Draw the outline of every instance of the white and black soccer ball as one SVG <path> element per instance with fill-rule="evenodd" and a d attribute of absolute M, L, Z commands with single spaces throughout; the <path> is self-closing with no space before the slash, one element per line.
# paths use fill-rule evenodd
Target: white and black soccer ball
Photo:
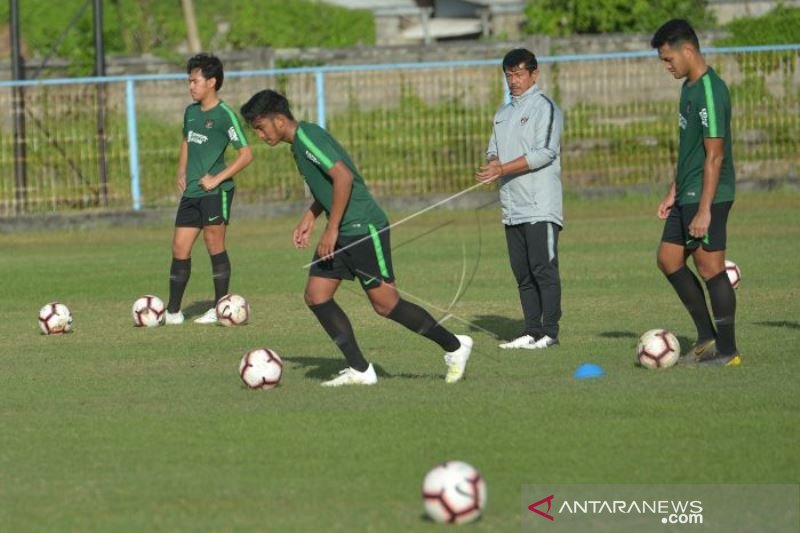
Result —
<path fill-rule="evenodd" d="M 239 367 L 239 375 L 246 386 L 252 389 L 258 389 L 265 390 L 275 388 L 279 383 L 281 379 L 283 370 L 283 363 L 279 355 L 274 351 L 268 348 L 260 348 L 245 353 L 241 360 Z"/>
<path fill-rule="evenodd" d="M 226 326 L 244 325 L 248 322 L 250 315 L 250 307 L 244 297 L 236 294 L 228 294 L 219 299 L 216 306 L 216 311 L 219 324 Z"/>
<path fill-rule="evenodd" d="M 159 297 L 152 295 L 144 295 L 135 301 L 132 308 L 132 316 L 134 325 L 138 327 L 155 327 L 160 325 L 164 322 L 165 314 L 165 304 Z"/>
<path fill-rule="evenodd" d="M 664 329 L 652 329 L 643 334 L 638 343 L 636 350 L 636 362 L 643 367 L 650 369 L 659 369 L 672 367 L 677 363 L 680 356 L 680 346 L 679 342 L 674 334 Z"/>
<path fill-rule="evenodd" d="M 51 302 L 42 307 L 38 316 L 38 323 L 41 330 L 45 335 L 58 335 L 70 332 L 72 328 L 73 319 L 69 310 L 66 305 L 58 302 Z"/>
<path fill-rule="evenodd" d="M 422 488 L 422 494 L 425 511 L 432 520 L 442 523 L 455 523 L 460 524 L 475 521 L 482 515 L 487 503 L 487 491 L 485 482 L 478 471 L 473 466 L 461 461 L 449 461 L 433 467 L 425 476 Z"/>
<path fill-rule="evenodd" d="M 736 289 L 738 288 L 741 282 L 742 278 L 741 270 L 734 262 L 729 260 L 725 260 L 725 269 L 728 277 L 733 288 Z"/>

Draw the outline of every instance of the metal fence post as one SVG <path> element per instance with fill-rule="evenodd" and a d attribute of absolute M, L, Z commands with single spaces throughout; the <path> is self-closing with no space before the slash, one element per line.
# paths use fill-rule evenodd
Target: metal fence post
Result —
<path fill-rule="evenodd" d="M 315 73 L 317 104 L 317 122 L 321 127 L 326 128 L 325 89 L 324 71 L 318 69 Z"/>
<path fill-rule="evenodd" d="M 131 184 L 132 206 L 133 210 L 137 211 L 141 210 L 141 198 L 140 175 L 138 144 L 135 86 L 135 81 L 129 78 L 126 82 L 126 107 L 129 153 L 129 166 L 131 177 Z"/>

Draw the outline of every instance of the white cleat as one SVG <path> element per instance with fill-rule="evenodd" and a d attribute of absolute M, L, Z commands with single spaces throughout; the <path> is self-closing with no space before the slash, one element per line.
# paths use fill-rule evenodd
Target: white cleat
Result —
<path fill-rule="evenodd" d="M 559 343 L 558 338 L 553 338 L 549 336 L 545 335 L 533 343 L 522 347 L 524 348 L 533 350 L 536 349 L 542 349 L 558 345 Z"/>
<path fill-rule="evenodd" d="M 534 337 L 526 334 L 512 340 L 508 342 L 500 344 L 498 348 L 505 349 L 511 349 L 530 348 L 537 341 Z"/>
<path fill-rule="evenodd" d="M 194 323 L 201 324 L 216 324 L 218 321 L 217 316 L 216 309 L 217 308 L 213 307 L 208 310 L 202 315 L 194 320 Z"/>
<path fill-rule="evenodd" d="M 453 352 L 449 352 L 445 353 L 444 358 L 447 368 L 447 372 L 445 380 L 448 384 L 460 381 L 464 375 L 467 363 L 471 354 L 473 343 L 473 339 L 465 335 L 456 335 L 461 344 L 459 348 Z"/>
<path fill-rule="evenodd" d="M 175 313 L 165 312 L 165 325 L 178 325 L 184 322 L 184 314 L 180 310 Z"/>
<path fill-rule="evenodd" d="M 377 376 L 371 363 L 364 372 L 360 372 L 350 367 L 345 368 L 344 370 L 340 371 L 337 377 L 321 383 L 321 386 L 328 387 L 336 387 L 346 385 L 373 385 L 377 383 Z"/>

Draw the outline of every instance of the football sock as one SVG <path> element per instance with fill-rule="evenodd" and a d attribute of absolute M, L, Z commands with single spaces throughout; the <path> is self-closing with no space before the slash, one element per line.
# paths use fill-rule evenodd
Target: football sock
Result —
<path fill-rule="evenodd" d="M 228 294 L 230 277 L 231 275 L 231 267 L 227 251 L 224 251 L 218 254 L 210 256 L 212 265 L 212 269 L 215 294 L 215 302 L 219 301 L 219 299 Z"/>
<path fill-rule="evenodd" d="M 688 267 L 684 265 L 681 269 L 671 274 L 667 275 L 667 278 L 674 288 L 682 302 L 688 311 L 696 326 L 698 341 L 705 341 L 715 338 L 715 331 L 707 307 L 703 290 L 698 279 Z"/>
<path fill-rule="evenodd" d="M 735 338 L 735 325 L 736 295 L 725 270 L 705 281 L 708 290 L 717 330 L 717 348 L 720 354 L 729 356 L 737 353 Z"/>
<path fill-rule="evenodd" d="M 349 366 L 360 372 L 364 372 L 369 366 L 358 346 L 351 324 L 347 316 L 335 301 L 331 299 L 321 304 L 309 306 L 327 333 L 344 355 Z"/>
<path fill-rule="evenodd" d="M 401 324 L 407 328 L 435 342 L 443 349 L 447 352 L 452 352 L 458 349 L 461 345 L 460 341 L 449 331 L 437 323 L 431 315 L 421 307 L 405 300 L 401 298 L 396 306 L 386 317 Z"/>
<path fill-rule="evenodd" d="M 170 279 L 169 286 L 170 294 L 167 311 L 171 313 L 177 313 L 181 308 L 181 301 L 191 273 L 191 258 L 183 259 L 173 258 L 170 273 Z"/>

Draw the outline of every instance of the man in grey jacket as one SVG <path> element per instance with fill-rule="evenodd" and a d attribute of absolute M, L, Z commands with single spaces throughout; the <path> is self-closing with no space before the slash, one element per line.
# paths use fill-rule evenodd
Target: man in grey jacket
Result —
<path fill-rule="evenodd" d="M 561 317 L 561 292 L 557 250 L 558 236 L 563 224 L 560 154 L 560 136 L 564 125 L 561 110 L 550 98 L 544 95 L 536 84 L 540 73 L 535 55 L 527 49 L 514 49 L 503 58 L 503 69 L 511 95 L 510 102 L 500 107 L 495 116 L 492 135 L 487 151 L 487 162 L 475 175 L 480 182 L 488 183 L 499 179 L 502 216 L 512 270 L 517 281 L 526 330 L 518 337 L 499 346 L 504 349 L 543 349 L 559 344 L 559 321 Z"/>

